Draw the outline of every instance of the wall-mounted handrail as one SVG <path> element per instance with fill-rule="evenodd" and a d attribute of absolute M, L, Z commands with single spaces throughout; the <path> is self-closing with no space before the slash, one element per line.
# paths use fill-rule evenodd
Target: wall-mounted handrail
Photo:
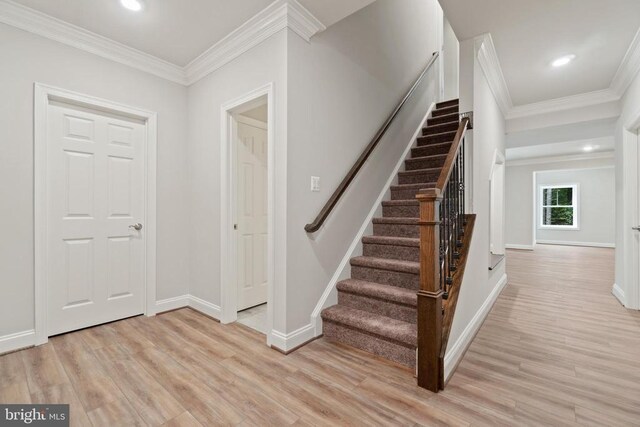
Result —
<path fill-rule="evenodd" d="M 359 171 L 368 159 L 399 113 L 402 108 L 409 99 L 439 56 L 439 52 L 434 52 L 432 56 L 423 70 L 410 89 L 367 146 L 334 192 L 324 206 L 313 222 L 305 226 L 305 231 L 309 233 L 319 230 L 339 200 L 345 192 Z"/>

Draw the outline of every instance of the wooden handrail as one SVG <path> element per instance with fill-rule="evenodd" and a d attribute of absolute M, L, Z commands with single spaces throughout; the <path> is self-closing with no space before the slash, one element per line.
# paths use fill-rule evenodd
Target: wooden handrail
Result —
<path fill-rule="evenodd" d="M 469 117 L 464 117 L 461 121 L 446 159 L 436 184 L 436 188 L 443 190 L 448 182 L 453 169 L 453 165 L 461 144 L 463 140 L 470 121 Z"/>
<path fill-rule="evenodd" d="M 322 226 L 329 215 L 369 157 L 387 131 L 402 108 L 417 88 L 426 74 L 433 65 L 439 56 L 439 52 L 434 52 L 432 56 L 417 79 L 404 97 L 367 146 L 329 199 L 313 222 L 304 226 L 306 233 L 312 233 L 318 230 Z"/>

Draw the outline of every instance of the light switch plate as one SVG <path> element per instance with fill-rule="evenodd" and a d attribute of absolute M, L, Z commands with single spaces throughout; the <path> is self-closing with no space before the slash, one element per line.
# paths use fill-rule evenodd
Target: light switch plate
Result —
<path fill-rule="evenodd" d="M 311 191 L 314 192 L 319 192 L 320 190 L 320 177 L 315 176 L 311 176 Z"/>

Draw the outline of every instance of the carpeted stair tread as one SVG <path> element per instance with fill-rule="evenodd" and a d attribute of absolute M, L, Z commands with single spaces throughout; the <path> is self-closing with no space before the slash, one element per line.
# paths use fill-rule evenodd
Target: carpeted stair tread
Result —
<path fill-rule="evenodd" d="M 428 125 L 432 125 L 457 121 L 459 121 L 459 113 L 457 112 L 451 112 L 453 113 L 445 114 L 441 115 L 437 117 L 433 117 L 428 119 L 427 122 Z"/>
<path fill-rule="evenodd" d="M 433 117 L 435 118 L 455 113 L 459 113 L 459 107 L 458 105 L 454 105 L 449 107 L 437 109 L 433 111 L 432 116 Z"/>
<path fill-rule="evenodd" d="M 419 247 L 420 245 L 420 239 L 418 238 L 397 237 L 389 236 L 379 236 L 372 235 L 368 236 L 364 236 L 361 241 L 365 244 L 390 245 L 396 246 Z"/>
<path fill-rule="evenodd" d="M 442 168 L 443 167 L 436 167 L 434 168 L 429 168 L 413 170 L 405 171 L 398 172 L 398 174 L 404 176 L 415 175 L 419 175 L 427 173 L 439 172 Z"/>
<path fill-rule="evenodd" d="M 384 206 L 414 206 L 419 205 L 419 203 L 417 199 L 408 199 L 406 200 L 393 200 L 383 201 L 382 204 Z M 422 185 L 424 184 L 419 184 Z"/>
<path fill-rule="evenodd" d="M 457 130 L 460 122 L 456 121 L 452 122 L 434 125 L 428 126 L 423 128 L 423 135 L 430 135 L 443 133 Z"/>
<path fill-rule="evenodd" d="M 376 217 L 371 221 L 375 224 L 393 224 L 414 225 L 418 225 L 419 218 L 395 217 Z"/>
<path fill-rule="evenodd" d="M 417 325 L 367 312 L 338 305 L 336 305 L 323 310 L 322 315 L 323 320 L 340 324 L 358 330 L 409 346 L 413 347 L 417 347 Z"/>
<path fill-rule="evenodd" d="M 442 109 L 447 108 L 453 106 L 458 106 L 459 104 L 459 99 L 453 99 L 451 100 L 443 101 L 436 104 L 436 109 Z"/>
<path fill-rule="evenodd" d="M 417 293 L 413 290 L 372 282 L 354 279 L 348 279 L 338 283 L 337 286 L 338 291 L 374 298 L 415 307 L 417 306 Z"/>
<path fill-rule="evenodd" d="M 417 142 L 418 147 L 422 147 L 433 144 L 440 143 L 450 143 L 454 141 L 457 130 L 453 130 L 451 131 L 447 131 L 439 133 L 425 135 L 418 137 Z"/>
<path fill-rule="evenodd" d="M 351 258 L 350 263 L 353 266 L 363 267 L 375 269 L 414 274 L 420 274 L 420 263 L 416 262 L 400 260 L 381 258 L 363 256 Z"/>
<path fill-rule="evenodd" d="M 426 183 L 404 184 L 400 184 L 391 186 L 392 191 L 393 190 L 417 190 L 424 189 L 435 188 L 437 182 L 424 182 Z"/>

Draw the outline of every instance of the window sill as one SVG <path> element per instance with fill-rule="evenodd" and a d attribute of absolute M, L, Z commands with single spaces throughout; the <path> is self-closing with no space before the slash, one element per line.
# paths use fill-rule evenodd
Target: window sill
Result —
<path fill-rule="evenodd" d="M 543 230 L 549 230 L 568 231 L 578 231 L 581 229 L 577 226 L 539 226 L 538 229 Z"/>

